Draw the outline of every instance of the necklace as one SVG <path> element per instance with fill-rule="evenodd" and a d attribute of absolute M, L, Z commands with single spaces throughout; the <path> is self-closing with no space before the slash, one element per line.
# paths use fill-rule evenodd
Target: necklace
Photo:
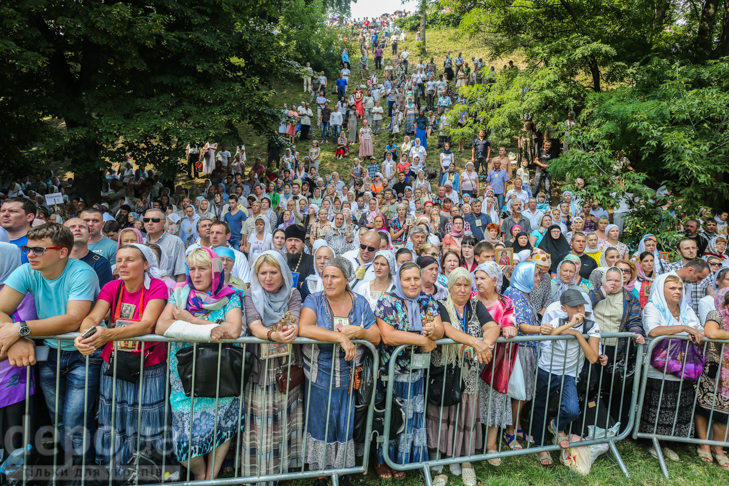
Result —
<path fill-rule="evenodd" d="M 346 305 L 347 301 L 346 295 L 345 294 L 345 298 L 341 304 L 341 305 L 340 313 L 338 314 L 343 314 L 345 305 Z M 329 301 L 329 298 L 326 299 Z M 330 303 L 331 304 L 332 304 L 331 300 Z M 334 304 L 336 304 L 335 302 Z"/>
<path fill-rule="evenodd" d="M 377 281 L 375 280 L 373 280 L 371 286 L 371 291 L 373 292 L 377 292 L 381 293 L 385 291 L 390 285 L 390 283 L 389 282 L 385 284 L 384 288 L 381 289 L 383 290 L 378 290 L 376 286 Z"/>
<path fill-rule="evenodd" d="M 303 257 L 303 252 L 300 256 L 296 266 L 293 271 L 294 273 L 298 271 L 298 269 Z"/>

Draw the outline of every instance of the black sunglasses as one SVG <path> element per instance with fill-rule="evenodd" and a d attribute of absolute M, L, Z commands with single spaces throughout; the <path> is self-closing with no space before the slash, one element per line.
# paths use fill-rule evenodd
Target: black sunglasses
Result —
<path fill-rule="evenodd" d="M 377 250 L 377 248 L 365 245 L 366 244 L 360 244 L 360 248 L 363 250 L 367 250 L 368 251 L 373 252 Z"/>
<path fill-rule="evenodd" d="M 143 218 L 143 222 L 145 223 L 154 222 L 154 223 L 158 223 L 162 220 L 159 218 Z"/>

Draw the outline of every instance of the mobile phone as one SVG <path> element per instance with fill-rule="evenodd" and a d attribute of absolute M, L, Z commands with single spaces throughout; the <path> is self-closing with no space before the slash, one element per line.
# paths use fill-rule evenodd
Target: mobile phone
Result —
<path fill-rule="evenodd" d="M 92 327 L 86 330 L 82 335 L 82 339 L 85 339 L 95 334 L 96 332 L 96 326 L 92 326 Z"/>

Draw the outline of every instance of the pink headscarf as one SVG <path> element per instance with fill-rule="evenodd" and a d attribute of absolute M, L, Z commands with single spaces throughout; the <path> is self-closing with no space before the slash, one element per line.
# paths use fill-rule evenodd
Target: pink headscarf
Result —
<path fill-rule="evenodd" d="M 185 264 L 186 278 L 185 283 L 179 283 L 174 292 L 176 295 L 182 289 L 188 286 L 190 290 L 186 303 L 186 310 L 195 315 L 200 313 L 205 314 L 223 305 L 227 304 L 228 297 L 235 294 L 235 290 L 225 284 L 225 272 L 221 258 L 214 252 L 207 248 L 201 248 L 209 254 L 212 260 L 212 279 L 210 292 L 204 292 L 195 288 L 191 280 L 189 272 L 189 267 Z M 224 298 L 224 302 L 220 303 Z"/>
<path fill-rule="evenodd" d="M 125 228 L 121 230 L 120 230 L 118 234 L 117 250 L 122 246 L 121 243 L 122 238 L 121 237 L 122 233 L 127 231 L 131 231 L 135 234 L 137 239 L 136 243 L 140 244 L 144 244 L 142 233 L 138 230 L 134 228 Z"/>

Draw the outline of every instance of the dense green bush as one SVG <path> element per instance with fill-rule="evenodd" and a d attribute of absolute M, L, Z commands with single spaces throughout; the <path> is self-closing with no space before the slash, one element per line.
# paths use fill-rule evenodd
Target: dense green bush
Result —
<path fill-rule="evenodd" d="M 427 15 L 427 28 L 438 28 L 457 27 L 461 21 L 461 15 L 456 13 L 446 13 L 438 11 Z M 405 30 L 412 31 L 416 31 L 420 24 L 420 15 L 413 15 L 408 17 L 397 19 L 395 22 L 398 26 Z"/>

